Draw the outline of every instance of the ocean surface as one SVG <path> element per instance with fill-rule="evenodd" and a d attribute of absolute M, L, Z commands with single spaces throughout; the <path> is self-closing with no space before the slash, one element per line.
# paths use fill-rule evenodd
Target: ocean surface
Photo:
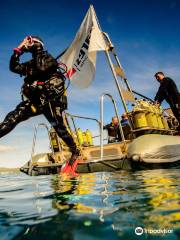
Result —
<path fill-rule="evenodd" d="M 109 240 L 124 239 L 128 240 L 135 239 L 180 239 L 180 188 L 179 169 L 159 169 L 155 170 L 131 171 L 122 171 L 111 173 L 104 173 L 82 174 L 79 177 L 73 178 L 58 175 L 31 177 L 21 173 L 11 173 L 4 171 L 0 173 L 0 240 L 20 239 L 47 240 L 55 239 L 69 240 L 73 239 L 82 240 Z"/>

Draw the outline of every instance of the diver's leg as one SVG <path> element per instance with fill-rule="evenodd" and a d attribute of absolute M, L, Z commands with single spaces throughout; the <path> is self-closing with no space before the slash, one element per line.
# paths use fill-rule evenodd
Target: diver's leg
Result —
<path fill-rule="evenodd" d="M 179 124 L 178 131 L 180 128 L 180 105 L 176 104 L 178 105 L 171 106 L 172 111 Z"/>
<path fill-rule="evenodd" d="M 180 131 L 180 103 L 178 104 L 176 104 L 176 117 L 179 123 L 179 128 L 178 128 Z"/>
<path fill-rule="evenodd" d="M 65 143 L 67 144 L 70 149 L 72 153 L 72 154 L 71 158 L 67 161 L 66 162 L 61 169 L 61 173 L 66 173 L 74 175 L 76 175 L 75 171 L 78 163 L 78 158 L 80 155 L 80 151 L 75 143 L 73 138 L 68 131 L 64 123 L 62 115 L 62 112 L 56 111 L 56 107 L 52 107 L 52 103 L 51 106 L 46 105 L 46 108 L 44 108 L 43 113 L 47 119 L 51 124 L 54 128 L 60 138 L 62 138 Z M 52 111 L 53 109 L 53 113 Z"/>
<path fill-rule="evenodd" d="M 59 111 L 57 115 L 57 113 L 54 106 L 50 110 L 50 107 L 48 106 L 45 107 L 43 113 L 47 119 L 50 123 L 52 127 L 53 127 L 60 138 L 67 144 L 73 154 L 74 153 L 78 150 L 77 149 L 76 143 L 75 143 L 73 138 L 68 131 L 65 125 L 63 119 L 61 111 L 60 113 Z"/>
<path fill-rule="evenodd" d="M 31 105 L 29 101 L 26 101 L 22 102 L 18 105 L 17 106 L 14 110 L 9 113 L 8 113 L 3 122 L 0 123 L 0 138 L 7 134 L 16 127 L 17 124 L 25 120 L 26 120 L 32 116 L 36 115 L 38 114 L 34 114 L 31 109 Z"/>

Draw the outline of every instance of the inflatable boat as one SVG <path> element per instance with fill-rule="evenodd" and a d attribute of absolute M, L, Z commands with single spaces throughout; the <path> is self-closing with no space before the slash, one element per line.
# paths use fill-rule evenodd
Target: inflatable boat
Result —
<path fill-rule="evenodd" d="M 141 127 L 138 122 L 138 129 L 132 130 L 129 139 L 119 142 L 100 145 L 93 145 L 93 136 L 90 137 L 90 132 L 88 129 L 88 135 L 85 139 L 85 134 L 87 131 L 82 134 L 79 127 L 78 129 L 76 139 L 74 132 L 73 135 L 76 140 L 79 139 L 82 157 L 78 164 L 76 171 L 78 173 L 86 173 L 108 171 L 129 170 L 163 168 L 169 168 L 173 167 L 178 168 L 180 165 L 180 136 L 175 136 L 178 132 L 174 130 L 157 129 L 159 128 Z M 57 135 L 53 129 L 48 130 L 46 125 L 49 135 L 52 152 L 35 154 L 33 151 L 35 147 L 35 141 L 33 141 L 32 155 L 31 160 L 27 162 L 24 166 L 20 168 L 21 171 L 29 175 L 44 175 L 61 173 L 59 172 L 63 164 L 71 157 L 71 153 L 69 149 Z M 37 129 L 35 129 L 34 139 L 36 139 Z M 45 126 L 45 124 L 40 124 L 40 126 Z"/>

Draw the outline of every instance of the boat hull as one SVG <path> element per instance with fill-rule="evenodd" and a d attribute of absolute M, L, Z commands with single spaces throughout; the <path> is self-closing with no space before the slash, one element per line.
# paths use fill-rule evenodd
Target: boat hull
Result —
<path fill-rule="evenodd" d="M 84 156 L 84 160 L 80 162 L 77 167 L 76 172 L 81 173 L 87 173 L 96 172 L 125 170 L 133 170 L 165 168 L 179 168 L 180 158 L 180 136 L 171 136 L 155 134 L 148 134 L 139 137 L 135 139 L 131 142 L 127 142 L 127 149 L 125 150 L 123 142 L 119 143 L 111 144 L 104 145 L 104 156 L 102 160 L 100 157 L 100 147 L 98 146 L 87 147 L 83 149 Z M 71 155 L 69 150 L 64 152 L 57 152 L 52 158 L 52 155 L 48 153 L 41 154 L 33 156 L 33 166 L 30 161 L 19 170 L 29 175 L 43 175 L 54 174 L 59 173 L 62 165 Z M 62 160 L 62 156 L 66 156 L 64 160 Z"/>
<path fill-rule="evenodd" d="M 133 142 L 128 146 L 127 157 L 133 161 L 137 162 L 152 163 L 154 164 L 159 163 L 170 163 L 177 162 L 180 158 L 180 136 L 163 135 L 157 134 L 148 134 L 139 137 L 133 140 Z"/>

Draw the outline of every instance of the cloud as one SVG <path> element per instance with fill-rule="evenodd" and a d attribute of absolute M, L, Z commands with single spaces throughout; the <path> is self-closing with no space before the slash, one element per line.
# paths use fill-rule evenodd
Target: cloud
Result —
<path fill-rule="evenodd" d="M 116 91 L 114 82 L 113 77 L 109 82 L 105 82 L 105 84 L 97 86 L 97 83 L 98 79 L 94 80 L 97 82 L 95 82 L 88 88 L 83 90 L 79 90 L 75 88 L 71 90 L 69 97 L 69 101 L 73 102 L 74 103 L 91 103 L 95 101 L 98 101 L 101 94 L 105 92 L 114 92 Z"/>
<path fill-rule="evenodd" d="M 0 145 L 0 152 L 1 152 L 5 153 L 14 151 L 18 149 L 17 147 L 8 146 L 4 145 Z"/>

